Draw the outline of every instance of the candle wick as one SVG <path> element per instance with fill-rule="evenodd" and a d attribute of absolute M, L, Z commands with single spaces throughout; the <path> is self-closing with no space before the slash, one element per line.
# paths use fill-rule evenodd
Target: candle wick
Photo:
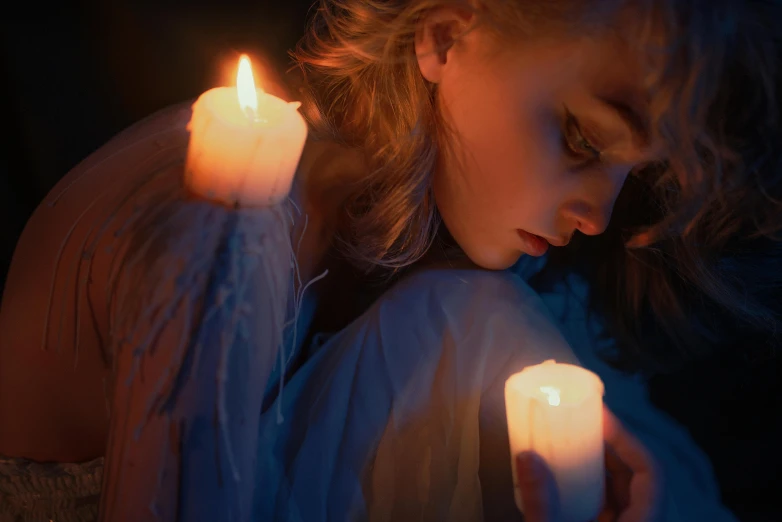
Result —
<path fill-rule="evenodd" d="M 268 106 L 269 98 L 265 92 L 261 91 L 257 99 L 258 103 L 258 108 L 256 113 L 256 117 L 257 121 L 264 123 L 268 123 L 268 118 L 262 118 L 258 115 L 263 114 L 265 115 L 268 114 Z"/>
<path fill-rule="evenodd" d="M 547 396 L 548 402 L 551 406 L 559 406 L 561 402 L 560 394 L 560 390 L 558 388 L 550 386 L 541 386 L 539 390 Z"/>
<path fill-rule="evenodd" d="M 264 123 L 264 124 L 268 123 L 268 119 L 259 117 L 258 112 L 261 112 L 255 110 L 250 106 L 244 108 L 245 115 L 247 116 L 248 120 L 251 124 L 256 123 Z"/>

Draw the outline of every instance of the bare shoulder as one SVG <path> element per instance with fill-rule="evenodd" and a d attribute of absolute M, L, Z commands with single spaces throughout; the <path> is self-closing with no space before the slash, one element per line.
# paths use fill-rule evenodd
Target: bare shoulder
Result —
<path fill-rule="evenodd" d="M 119 134 L 68 173 L 39 206 L 23 231 L 12 261 L 0 310 L 0 453 L 53 460 L 93 458 L 103 452 L 108 428 L 107 394 L 112 387 L 111 335 L 112 281 L 118 280 L 127 250 L 133 247 L 137 221 L 150 219 L 151 210 L 171 207 L 165 203 L 181 196 L 182 169 L 189 138 L 190 103 L 160 111 Z M 309 227 L 300 246 L 306 270 L 315 266 L 329 244 L 337 210 L 351 180 L 361 173 L 360 154 L 326 142 L 308 144 L 297 175 L 297 187 Z"/>
<path fill-rule="evenodd" d="M 107 284 L 129 223 L 142 207 L 144 198 L 164 197 L 168 188 L 175 180 L 187 147 L 190 104 L 186 103 L 163 110 L 123 131 L 69 172 L 46 197 L 29 220 L 18 242 L 9 271 L 0 309 L 0 453 L 46 459 L 89 458 L 104 444 L 107 427 L 106 394 L 110 372 L 107 350 L 108 324 Z"/>
<path fill-rule="evenodd" d="M 60 295 L 72 293 L 86 278 L 93 286 L 101 280 L 101 263 L 112 257 L 109 252 L 124 225 L 144 199 L 163 192 L 166 182 L 172 183 L 172 174 L 184 157 L 188 138 L 186 127 L 189 117 L 189 105 L 179 105 L 157 113 L 122 132 L 75 167 L 54 187 L 30 218 L 17 244 L 8 275 L 0 317 L 3 352 L 7 351 L 7 330 L 18 330 L 16 317 L 23 312 L 28 324 L 43 333 L 44 328 L 51 325 L 36 319 L 44 316 L 53 297 L 56 302 Z M 79 270 L 84 261 L 89 261 L 91 270 L 87 273 Z M 36 346 L 45 348 L 47 343 L 37 342 Z M 71 306 L 76 303 L 63 296 Z"/>

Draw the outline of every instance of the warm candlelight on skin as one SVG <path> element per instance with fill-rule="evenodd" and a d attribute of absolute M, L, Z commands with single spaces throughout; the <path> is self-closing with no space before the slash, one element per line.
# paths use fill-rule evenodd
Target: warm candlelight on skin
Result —
<path fill-rule="evenodd" d="M 577 366 L 547 361 L 539 365 L 529 367 L 509 378 L 505 387 L 506 406 L 516 502 L 522 512 L 523 507 L 519 493 L 515 457 L 526 450 L 540 454 L 551 470 L 557 485 L 563 522 L 586 522 L 598 516 L 603 500 L 604 482 L 603 403 L 603 383 L 595 374 Z"/>
<path fill-rule="evenodd" d="M 185 169 L 185 185 L 195 194 L 233 206 L 257 207 L 277 204 L 288 196 L 307 134 L 307 125 L 297 110 L 300 104 L 296 102 L 288 103 L 256 87 L 249 58 L 242 56 L 239 63 L 236 87 L 220 87 L 209 90 L 200 96 L 193 106 L 193 112 L 188 128 L 191 133 Z"/>

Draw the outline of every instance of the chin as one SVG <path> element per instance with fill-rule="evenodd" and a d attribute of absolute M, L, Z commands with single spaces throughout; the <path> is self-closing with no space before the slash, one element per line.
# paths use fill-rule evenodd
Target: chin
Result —
<path fill-rule="evenodd" d="M 506 250 L 494 249 L 487 247 L 481 247 L 475 246 L 469 249 L 463 247 L 464 252 L 473 263 L 484 269 L 491 270 L 504 270 L 510 268 L 518 261 L 523 253 L 517 250 Z"/>

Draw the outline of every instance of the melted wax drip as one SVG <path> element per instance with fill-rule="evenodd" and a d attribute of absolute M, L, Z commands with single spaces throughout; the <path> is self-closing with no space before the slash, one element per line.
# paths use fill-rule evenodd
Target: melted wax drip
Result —
<path fill-rule="evenodd" d="M 109 329 L 108 338 L 100 338 L 103 361 L 116 366 L 116 351 L 120 348 L 133 350 L 134 367 L 123 385 L 130 385 L 135 378 L 143 379 L 141 360 L 145 354 L 154 355 L 161 333 L 180 309 L 185 320 L 176 346 L 172 351 L 172 361 L 157 379 L 144 417 L 171 413 L 178 391 L 192 376 L 187 368 L 197 367 L 204 349 L 197 333 L 204 324 L 215 319 L 221 330 L 219 366 L 216 370 L 217 429 L 220 436 L 214 439 L 223 448 L 232 480 L 240 481 L 236 456 L 232 447 L 226 395 L 228 368 L 235 346 L 247 347 L 251 328 L 259 312 L 250 305 L 258 296 L 248 295 L 248 278 L 256 278 L 269 293 L 264 299 L 279 304 L 264 311 L 273 316 L 263 342 L 252 347 L 268 351 L 269 360 L 279 362 L 277 423 L 284 422 L 281 412 L 287 365 L 292 361 L 298 341 L 297 331 L 303 298 L 310 286 L 327 275 L 327 271 L 304 283 L 297 262 L 309 218 L 291 201 L 264 209 L 231 210 L 205 201 L 192 201 L 182 185 L 182 143 L 177 143 L 182 129 L 172 128 L 136 139 L 85 169 L 47 203 L 55 207 L 72 189 L 94 177 L 110 175 L 104 165 L 132 147 L 153 139 L 159 148 L 133 168 L 139 171 L 128 181 L 111 184 L 86 207 L 64 237 L 57 256 L 41 347 L 46 350 L 53 307 L 60 306 L 57 322 L 57 350 L 62 343 L 62 333 L 68 310 L 73 310 L 74 364 L 78 364 L 82 317 L 86 309 L 97 329 L 95 307 L 87 290 L 93 276 L 93 262 L 99 244 L 111 251 L 105 300 Z M 54 302 L 55 282 L 68 244 L 73 241 L 74 231 L 87 220 L 92 224 L 78 246 L 80 254 L 67 266 L 66 286 L 73 285 L 75 292 L 62 292 L 75 298 Z M 207 293 L 221 242 L 226 242 L 230 258 L 216 294 L 209 302 Z M 173 436 L 182 444 L 187 427 L 184 422 L 171 423 Z M 300 236 L 292 241 L 292 231 L 297 220 L 304 219 Z M 288 354 L 284 344 L 285 332 L 293 327 Z M 103 385 L 108 409 L 111 386 Z M 292 301 L 292 317 L 286 318 L 289 297 Z M 134 429 L 137 438 L 144 428 L 144 421 Z M 259 371 L 270 377 L 271 367 Z"/>

